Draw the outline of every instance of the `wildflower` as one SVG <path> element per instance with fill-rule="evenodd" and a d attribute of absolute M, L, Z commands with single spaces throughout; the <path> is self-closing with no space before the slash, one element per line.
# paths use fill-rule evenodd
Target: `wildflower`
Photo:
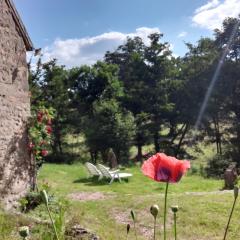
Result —
<path fill-rule="evenodd" d="M 174 157 L 168 156 L 163 153 L 158 153 L 146 160 L 142 166 L 142 170 L 143 174 L 156 181 L 161 182 L 165 182 L 174 183 L 178 182 L 185 173 L 190 167 L 190 162 L 185 160 L 179 160 Z"/>

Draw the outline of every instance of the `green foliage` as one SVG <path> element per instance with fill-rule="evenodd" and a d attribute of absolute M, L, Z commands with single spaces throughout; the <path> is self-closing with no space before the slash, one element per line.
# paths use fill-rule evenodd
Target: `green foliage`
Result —
<path fill-rule="evenodd" d="M 129 149 L 131 145 L 131 141 L 133 137 L 134 131 L 134 121 L 133 117 L 130 112 L 123 112 L 116 101 L 112 100 L 113 101 L 102 101 L 101 104 L 97 103 L 93 108 L 94 112 L 91 118 L 86 118 L 85 122 L 86 124 L 84 130 L 86 138 L 86 142 L 88 146 L 96 151 L 103 153 L 109 148 L 113 148 L 115 153 L 116 153 L 120 163 L 124 163 L 128 162 L 128 157 Z"/>
<path fill-rule="evenodd" d="M 41 196 L 39 192 L 31 192 L 27 193 L 27 195 L 19 200 L 20 208 L 21 211 L 23 212 L 27 212 L 34 209 L 38 206 L 43 203 L 42 200 Z"/>
<path fill-rule="evenodd" d="M 63 153 L 62 144 L 63 137 L 68 131 L 71 114 L 69 114 L 69 108 L 68 85 L 68 78 L 71 78 L 70 73 L 66 70 L 64 66 L 58 66 L 55 60 L 42 64 L 40 59 L 35 70 L 30 73 L 30 89 L 32 93 L 31 100 L 33 106 L 38 107 L 44 106 L 49 109 L 54 109 L 55 118 L 52 122 L 52 142 L 51 146 L 52 150 L 52 154 L 56 156 Z"/>
<path fill-rule="evenodd" d="M 51 143 L 52 126 L 52 122 L 54 115 L 54 111 L 52 108 L 48 109 L 43 106 L 42 106 L 38 108 L 34 108 L 32 111 L 32 117 L 30 122 L 29 131 L 29 138 L 30 142 L 29 145 L 29 149 L 33 156 L 36 164 L 37 170 L 42 164 L 44 156 L 45 158 L 48 154 L 48 150 Z"/>
<path fill-rule="evenodd" d="M 114 65 L 99 62 L 91 67 L 84 66 L 79 69 L 79 77 L 73 81 L 70 93 L 70 97 L 73 105 L 82 116 L 81 128 L 85 135 L 87 145 L 91 152 L 101 152 L 103 159 L 107 149 L 113 148 L 117 155 L 120 162 L 128 162 L 128 153 L 132 137 L 134 133 L 134 121 L 131 113 L 120 106 L 118 99 L 123 96 L 123 89 L 121 84 L 118 79 L 117 72 L 118 74 L 118 68 Z"/>
<path fill-rule="evenodd" d="M 239 156 L 240 152 L 240 110 L 239 100 L 240 86 L 239 75 L 240 69 L 239 18 L 229 18 L 224 21 L 221 29 L 215 31 L 214 38 L 200 38 L 196 44 L 186 43 L 188 50 L 185 56 L 176 58 L 171 54 L 169 42 L 163 42 L 163 34 L 155 33 L 148 35 L 148 45 L 139 37 L 129 38 L 113 52 L 106 52 L 104 61 L 100 61 L 91 66 L 83 66 L 67 69 L 63 66 L 58 66 L 56 60 L 43 64 L 38 60 L 37 69 L 30 74 L 30 83 L 32 94 L 32 105 L 37 106 L 42 105 L 56 109 L 56 117 L 53 122 L 53 129 L 52 156 L 48 156 L 51 162 L 71 162 L 69 152 L 70 147 L 65 139 L 68 134 L 84 134 L 92 161 L 97 161 L 100 152 L 103 161 L 107 160 L 104 152 L 109 148 L 113 148 L 121 162 L 128 162 L 128 149 L 134 145 L 138 148 L 137 155 L 133 158 L 139 161 L 143 161 L 143 150 L 145 145 L 153 145 L 156 152 L 162 151 L 180 158 L 186 156 L 186 146 L 203 141 L 215 144 L 217 154 L 221 155 L 226 154 L 224 145 L 231 144 L 231 149 L 227 155 L 240 166 Z M 208 101 L 207 106 L 197 130 L 197 138 L 193 132 L 203 102 L 219 63 L 221 63 L 221 67 L 218 77 Z M 221 59 L 224 52 L 228 53 L 225 59 Z"/>
<path fill-rule="evenodd" d="M 222 155 L 216 155 L 214 158 L 209 161 L 207 166 L 205 170 L 208 177 L 213 177 L 222 178 L 225 170 L 232 164 L 231 160 Z"/>
<path fill-rule="evenodd" d="M 20 206 L 20 210 L 25 213 L 29 212 L 29 211 L 33 210 L 43 203 L 41 192 L 43 189 L 48 193 L 49 193 L 50 198 L 49 196 L 50 202 L 53 198 L 53 196 L 54 195 L 50 194 L 51 188 L 48 182 L 43 181 L 41 185 L 39 186 L 38 187 L 38 191 L 31 191 L 29 192 L 23 197 L 18 200 Z"/>

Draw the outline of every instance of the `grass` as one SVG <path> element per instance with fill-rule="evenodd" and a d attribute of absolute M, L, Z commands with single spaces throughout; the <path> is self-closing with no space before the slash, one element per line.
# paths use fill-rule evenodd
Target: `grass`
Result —
<path fill-rule="evenodd" d="M 139 234 L 139 240 L 147 239 L 151 239 L 153 220 L 148 210 L 152 204 L 158 204 L 160 207 L 160 213 L 158 219 L 157 235 L 159 240 L 162 232 L 163 206 L 164 193 L 165 185 L 151 180 L 142 175 L 139 167 L 133 167 L 125 169 L 126 172 L 131 172 L 134 176 L 127 182 L 120 183 L 116 182 L 109 186 L 106 182 L 98 182 L 88 178 L 87 173 L 83 165 L 79 164 L 69 165 L 45 164 L 40 172 L 39 179 L 39 185 L 47 181 L 50 185 L 55 195 L 61 197 L 68 198 L 69 194 L 83 192 L 100 192 L 110 197 L 103 200 L 83 201 L 73 200 L 69 199 L 70 207 L 67 212 L 66 219 L 71 222 L 77 222 L 98 234 L 102 239 L 113 240 L 122 240 L 126 239 L 126 223 L 131 222 L 130 213 L 132 209 L 136 212 L 137 220 L 137 230 Z M 232 193 L 214 193 L 222 188 L 223 182 L 218 180 L 206 179 L 196 175 L 188 175 L 182 179 L 180 183 L 170 185 L 169 192 L 169 206 L 178 204 L 180 208 L 178 215 L 178 219 L 179 239 L 190 240 L 196 239 L 201 240 L 209 239 L 214 240 L 222 239 L 225 227 L 233 198 Z M 29 220 L 13 217 L 0 212 L 0 231 L 2 235 L 0 239 L 18 239 L 16 236 L 17 227 L 25 224 L 29 225 Z M 234 240 L 240 238 L 238 215 L 240 208 L 238 203 L 230 229 L 228 239 Z M 44 206 L 40 206 L 27 215 L 47 220 L 47 216 Z M 168 212 L 168 239 L 173 239 L 173 216 L 170 210 Z M 33 239 L 40 239 L 45 227 L 36 225 L 32 229 L 33 235 Z M 131 231 L 129 239 L 134 239 L 133 231 Z"/>
<path fill-rule="evenodd" d="M 60 199 L 64 198 L 69 200 L 69 208 L 66 215 L 66 221 L 70 224 L 76 222 L 98 234 L 102 239 L 113 240 L 122 240 L 126 239 L 126 224 L 131 222 L 130 212 L 132 209 L 136 212 L 137 220 L 137 229 L 139 236 L 138 240 L 148 239 L 152 239 L 153 219 L 149 212 L 150 206 L 157 203 L 161 209 L 157 221 L 158 225 L 157 230 L 158 239 L 162 239 L 163 226 L 163 208 L 165 184 L 155 182 L 142 175 L 139 166 L 127 168 L 123 171 L 132 173 L 133 177 L 127 182 L 119 183 L 115 182 L 111 185 L 103 181 L 99 182 L 95 181 L 88 177 L 87 172 L 83 165 L 77 163 L 72 165 L 60 164 L 44 164 L 40 172 L 38 181 L 40 186 L 48 183 L 51 187 L 51 192 Z M 223 187 L 223 181 L 211 179 L 206 179 L 198 175 L 187 174 L 178 184 L 171 184 L 169 188 L 169 208 L 172 205 L 179 205 L 178 222 L 179 239 L 188 240 L 219 240 L 223 239 L 224 230 L 233 199 L 233 194 L 228 192 L 221 193 L 219 190 Z M 32 239 L 37 240 L 49 240 L 53 239 L 50 235 L 51 230 L 49 227 L 33 223 L 28 218 L 0 212 L 0 240 L 6 240 L 19 239 L 17 235 L 17 227 L 24 225 L 31 225 Z M 193 168 L 199 168 L 206 165 L 208 159 L 215 155 L 215 150 L 213 145 L 200 145 L 196 147 L 201 150 L 189 149 L 189 153 L 197 160 L 192 161 Z M 105 200 L 99 200 L 79 201 L 70 199 L 69 194 L 82 192 L 87 193 L 101 193 L 107 196 Z M 228 239 L 234 240 L 240 238 L 240 229 L 238 219 L 238 214 L 240 210 L 238 202 L 229 231 Z M 48 219 L 44 205 L 41 205 L 33 211 L 27 214 L 28 217 L 40 218 L 44 220 Z M 73 145 L 81 143 L 84 160 L 88 155 L 82 138 L 70 139 L 73 143 L 71 148 L 73 154 L 79 150 Z M 167 225 L 168 231 L 168 240 L 173 239 L 173 214 L 169 209 Z M 144 152 L 150 151 L 154 145 L 144 146 Z M 133 229 L 131 229 L 129 239 L 135 239 Z M 132 157 L 136 154 L 136 150 L 133 146 L 131 150 Z"/>
<path fill-rule="evenodd" d="M 91 229 L 98 234 L 104 239 L 113 240 L 117 239 L 121 240 L 126 238 L 125 234 L 126 230 L 126 223 L 131 222 L 130 213 L 131 208 L 136 211 L 138 224 L 139 239 L 147 239 L 147 235 L 151 234 L 153 220 L 149 213 L 149 209 L 152 204 L 159 204 L 160 208 L 160 215 L 158 219 L 158 224 L 161 223 L 158 227 L 158 235 L 162 229 L 163 203 L 163 196 L 165 185 L 161 183 L 157 183 L 143 176 L 139 167 L 134 167 L 124 170 L 130 172 L 134 175 L 128 182 L 119 183 L 115 181 L 111 186 L 104 182 L 96 182 L 88 178 L 85 168 L 81 164 L 67 165 L 45 164 L 40 173 L 39 182 L 48 181 L 56 195 L 68 198 L 68 194 L 83 192 L 100 192 L 105 194 L 109 194 L 113 197 L 103 200 L 85 201 L 86 202 L 70 200 L 70 208 L 68 211 L 67 218 L 76 220 L 86 227 Z M 180 210 L 178 215 L 179 231 L 179 239 L 183 239 L 187 240 L 194 239 L 202 240 L 209 239 L 213 240 L 222 239 L 224 229 L 233 199 L 232 193 L 226 193 L 218 194 L 214 192 L 222 188 L 222 181 L 210 179 L 205 179 L 200 176 L 194 175 L 190 175 L 183 178 L 179 184 L 170 185 L 169 192 L 169 207 L 176 204 L 180 206 Z M 240 209 L 238 205 L 230 228 L 229 239 L 239 239 L 240 235 L 239 231 L 237 231 L 239 223 L 237 214 Z M 168 229 L 169 239 L 173 239 L 173 217 L 170 211 L 168 213 Z M 42 212 L 38 209 L 30 214 L 37 215 Z M 135 239 L 132 234 L 129 239 Z"/>

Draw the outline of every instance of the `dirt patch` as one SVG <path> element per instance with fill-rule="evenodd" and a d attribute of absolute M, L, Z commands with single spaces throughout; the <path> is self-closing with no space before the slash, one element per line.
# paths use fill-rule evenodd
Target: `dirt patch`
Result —
<path fill-rule="evenodd" d="M 82 201 L 86 201 L 103 200 L 112 198 L 115 196 L 112 194 L 107 194 L 100 192 L 76 192 L 78 193 L 73 193 L 68 195 L 69 198 L 73 200 Z"/>
<path fill-rule="evenodd" d="M 139 211 L 137 213 L 137 222 L 136 226 L 138 234 L 144 236 L 146 240 L 152 240 L 153 236 L 153 227 L 151 224 L 153 221 L 152 217 L 150 214 L 148 209 L 143 209 L 145 210 Z M 133 223 L 130 215 L 130 211 L 123 211 L 122 213 L 120 209 L 113 209 L 111 212 L 111 214 L 117 223 L 125 225 L 130 224 L 131 226 L 132 232 L 133 230 Z M 162 229 L 162 226 L 159 224 L 157 224 L 157 229 Z"/>

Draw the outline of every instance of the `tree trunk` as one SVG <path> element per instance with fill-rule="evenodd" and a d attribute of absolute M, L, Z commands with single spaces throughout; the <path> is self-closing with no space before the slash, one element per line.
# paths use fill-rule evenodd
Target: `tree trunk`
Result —
<path fill-rule="evenodd" d="M 108 161 L 107 151 L 106 150 L 102 150 L 101 152 L 101 156 L 104 163 L 107 163 Z"/>
<path fill-rule="evenodd" d="M 155 151 L 156 153 L 160 152 L 159 136 L 159 132 L 157 129 L 154 134 L 154 141 Z"/>
<path fill-rule="evenodd" d="M 218 117 L 217 117 L 213 119 L 215 131 L 215 139 L 216 143 L 217 151 L 218 154 L 222 155 L 222 145 L 221 147 L 222 143 L 221 145 L 222 140 L 221 139 L 221 135 L 220 130 Z"/>
<path fill-rule="evenodd" d="M 175 156 L 177 157 L 179 153 L 181 147 L 185 136 L 188 130 L 189 126 L 189 124 L 186 124 L 184 129 L 182 133 L 182 135 L 179 141 L 177 148 L 175 152 Z"/>
<path fill-rule="evenodd" d="M 142 145 L 139 143 L 137 146 L 138 151 L 137 156 L 137 160 L 138 162 L 142 162 Z"/>
<path fill-rule="evenodd" d="M 173 144 L 176 139 L 182 132 L 186 125 L 185 123 L 184 123 L 181 128 L 180 131 L 176 132 L 173 136 L 173 138 L 172 138 L 170 143 Z M 171 136 L 171 135 L 170 134 L 170 136 Z"/>

